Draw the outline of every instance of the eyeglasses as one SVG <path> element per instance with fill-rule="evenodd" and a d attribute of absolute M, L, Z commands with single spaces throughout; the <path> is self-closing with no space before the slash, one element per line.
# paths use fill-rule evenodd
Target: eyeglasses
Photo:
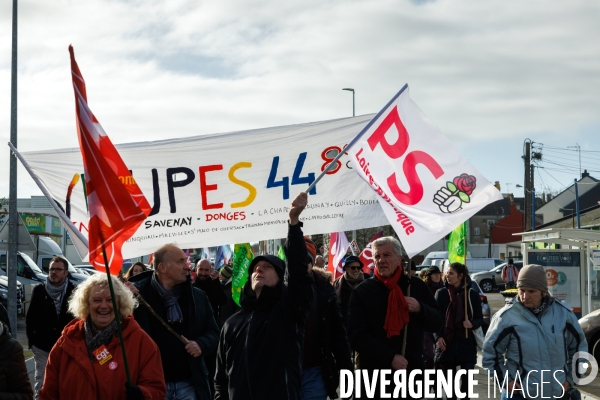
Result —
<path fill-rule="evenodd" d="M 57 272 L 64 271 L 67 269 L 55 268 L 50 268 L 49 271 L 52 272 Z"/>
<path fill-rule="evenodd" d="M 357 270 L 361 270 L 363 268 L 359 266 L 351 266 L 347 268 L 355 271 Z"/>

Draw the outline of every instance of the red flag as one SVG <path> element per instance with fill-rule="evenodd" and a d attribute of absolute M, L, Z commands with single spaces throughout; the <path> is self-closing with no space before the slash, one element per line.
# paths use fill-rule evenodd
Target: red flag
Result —
<path fill-rule="evenodd" d="M 370 241 L 360 254 L 359 257 L 363 264 L 363 273 L 370 275 L 372 270 L 374 269 L 374 265 L 372 251 L 372 242 L 379 238 L 383 237 L 383 230 L 376 233 L 370 240 Z"/>
<path fill-rule="evenodd" d="M 74 57 L 73 47 L 69 45 L 76 109 L 76 120 L 79 142 L 83 160 L 87 196 L 90 216 L 89 223 L 89 261 L 97 270 L 105 270 L 102 249 L 105 249 L 111 273 L 116 275 L 122 267 L 123 258 L 121 252 L 122 245 L 134 234 L 142 222 L 151 211 L 151 207 L 117 151 L 88 106 L 85 83 Z"/>
<path fill-rule="evenodd" d="M 343 274 L 343 270 L 341 266 L 341 263 L 347 251 L 349 246 L 349 242 L 345 233 L 343 232 L 335 232 L 331 233 L 330 242 L 330 247 L 327 270 L 332 273 L 332 276 L 334 280 Z"/>

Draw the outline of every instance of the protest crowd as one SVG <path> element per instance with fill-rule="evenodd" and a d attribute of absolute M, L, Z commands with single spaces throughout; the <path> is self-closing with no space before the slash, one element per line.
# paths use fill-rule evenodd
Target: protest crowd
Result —
<path fill-rule="evenodd" d="M 409 131 L 404 128 L 398 112 L 420 116 L 404 88 L 388 103 L 386 116 L 378 122 L 384 110 L 373 119 L 374 131 L 346 150 L 356 171 L 383 200 L 379 204 L 395 218 L 394 232 L 402 234 L 402 245 L 396 237 L 381 235 L 370 240 L 373 268 L 354 255 L 346 255 L 348 243 L 337 248 L 333 270 L 342 269 L 339 278 L 324 270 L 324 254 L 304 232 L 300 216 L 307 207 L 312 185 L 294 198 L 288 210 L 287 239 L 278 253 L 255 255 L 241 244 L 232 264 L 214 267 L 208 259 L 200 259 L 193 268 L 183 248 L 166 240 L 153 254 L 152 266 L 136 263 L 123 275 L 120 249 L 153 210 L 127 167 L 87 106 L 85 83 L 70 46 L 71 64 L 89 213 L 89 261 L 96 269 L 107 268 L 76 286 L 69 282 L 68 260 L 58 256 L 51 259 L 47 281 L 35 287 L 26 318 L 26 333 L 35 364 L 35 383 L 31 389 L 21 345 L 11 337 L 7 323 L 0 323 L 0 399 L 254 400 L 321 400 L 340 398 L 442 398 L 438 388 L 428 386 L 425 372 L 434 371 L 436 379 L 451 382 L 445 398 L 466 398 L 478 353 L 482 349 L 483 366 L 496 377 L 504 399 L 558 398 L 578 399 L 571 360 L 577 352 L 587 351 L 586 339 L 570 307 L 550 295 L 544 268 L 536 264 L 503 271 L 503 281 L 519 290 L 515 299 L 495 314 L 484 339 L 482 331 L 483 318 L 479 295 L 472 290 L 468 267 L 449 255 L 450 264 L 442 271 L 434 265 L 418 276 L 415 264 L 402 254 L 416 254 L 416 242 L 434 231 L 418 230 L 399 204 L 416 204 L 423 198 L 423 187 L 402 193 L 393 175 L 385 175 L 388 187 L 379 186 L 378 158 L 387 157 L 392 171 L 401 169 L 390 160 L 399 160 L 408 151 Z M 445 227 L 463 224 L 464 218 L 455 213 L 462 207 L 480 208 L 501 196 L 496 189 L 465 162 L 458 170 L 454 158 L 442 185 L 428 205 L 431 215 L 443 215 Z M 439 179 L 444 172 L 437 161 L 412 145 L 403 162 L 404 171 L 422 163 Z M 391 125 L 399 127 L 397 143 L 389 143 L 386 133 Z M 349 397 L 341 378 L 356 377 Z M 409 377 L 409 389 L 399 390 L 397 379 Z M 292 178 L 292 184 L 308 182 L 298 176 L 300 165 Z M 449 142 L 435 140 L 448 154 Z M 184 183 L 171 181 L 170 190 Z M 73 240 L 82 232 L 69 231 Z M 206 190 L 216 190 L 216 185 L 206 185 Z M 319 219 L 303 218 L 308 224 Z M 0 320 L 6 315 L 0 306 Z M 466 244 L 461 253 L 466 258 Z"/>
<path fill-rule="evenodd" d="M 320 255 L 315 244 L 303 233 L 300 215 L 307 204 L 307 193 L 300 193 L 291 204 L 283 259 L 268 253 L 254 257 L 248 265 L 248 278 L 236 303 L 232 288 L 232 266 L 226 264 L 216 271 L 208 259 L 199 260 L 193 269 L 185 252 L 174 244 L 166 244 L 154 253 L 152 267 L 136 262 L 121 279 L 112 279 L 118 310 L 114 310 L 106 274 L 96 274 L 75 288 L 68 280 L 67 260 L 57 256 L 51 261 L 47 283 L 36 286 L 26 320 L 28 341 L 35 359 L 35 381 L 32 393 L 17 342 L 11 339 L 5 324 L 0 325 L 0 398 L 73 399 L 339 399 L 340 370 L 384 371 L 437 369 L 445 374 L 475 368 L 478 346 L 475 332 L 483 325 L 479 295 L 471 289 L 467 266 L 454 262 L 443 272 L 436 266 L 429 267 L 420 277 L 411 273 L 410 263 L 402 260 L 403 249 L 398 239 L 383 236 L 371 242 L 374 266 L 372 273 L 365 273 L 362 259 L 350 254 L 342 260 L 343 274 L 335 279 L 316 263 Z M 527 391 L 543 386 L 557 398 L 576 398 L 572 371 L 564 368 L 574 353 L 588 348 L 572 310 L 549 295 L 543 267 L 529 264 L 514 278 L 520 294 L 494 316 L 483 346 L 483 366 L 500 377 L 509 376 L 501 398 L 537 398 Z M 375 390 L 368 395 L 365 379 L 358 398 L 386 398 L 394 389 L 374 381 Z M 550 382 L 539 375 L 522 373 L 544 369 L 555 371 L 558 378 Z M 116 331 L 122 331 L 125 360 Z M 467 393 L 467 378 L 463 376 L 460 390 Z"/>

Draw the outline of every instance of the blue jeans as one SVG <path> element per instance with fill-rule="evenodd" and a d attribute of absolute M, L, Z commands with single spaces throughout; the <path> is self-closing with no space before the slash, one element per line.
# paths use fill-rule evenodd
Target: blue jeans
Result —
<path fill-rule="evenodd" d="M 522 395 L 523 392 L 520 390 L 516 390 L 513 392 L 513 396 L 509 396 L 511 395 L 505 389 L 502 391 L 501 400 L 520 400 L 525 399 Z"/>
<path fill-rule="evenodd" d="M 303 369 L 301 379 L 301 400 L 327 400 L 327 393 L 321 367 L 312 367 L 312 368 Z"/>
<path fill-rule="evenodd" d="M 187 380 L 172 382 L 166 382 L 166 395 L 165 400 L 195 400 L 197 399 L 194 386 L 191 379 Z"/>

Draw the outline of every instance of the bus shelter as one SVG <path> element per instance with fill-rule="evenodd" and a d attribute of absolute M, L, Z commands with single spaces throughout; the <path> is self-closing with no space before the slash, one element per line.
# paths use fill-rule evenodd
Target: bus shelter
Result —
<path fill-rule="evenodd" d="M 539 230 L 513 234 L 522 236 L 522 251 L 524 264 L 537 264 L 543 266 L 547 275 L 549 291 L 553 296 L 569 304 L 578 318 L 600 308 L 600 265 L 594 266 L 594 255 L 598 258 L 600 242 L 600 232 L 586 229 L 556 228 L 548 228 Z"/>

